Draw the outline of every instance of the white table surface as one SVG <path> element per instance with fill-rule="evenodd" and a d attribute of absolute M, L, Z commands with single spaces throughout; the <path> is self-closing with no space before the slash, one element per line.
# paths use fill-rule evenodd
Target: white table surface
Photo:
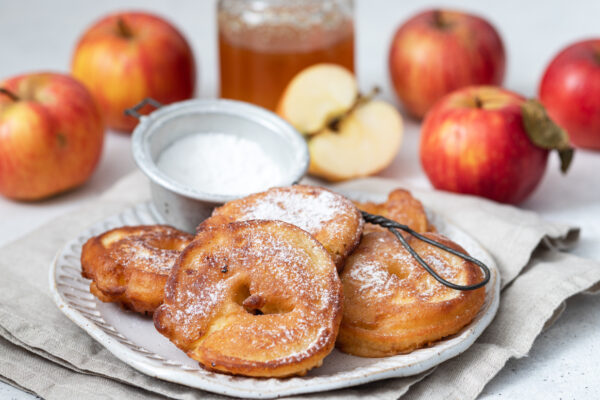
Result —
<path fill-rule="evenodd" d="M 91 22 L 109 11 L 128 9 L 143 9 L 160 13 L 175 23 L 188 38 L 196 55 L 199 74 L 198 97 L 215 97 L 218 86 L 214 1 L 187 0 L 171 1 L 144 0 L 128 1 L 22 0 L 12 2 L 0 0 L 0 79 L 26 72 L 44 70 L 67 71 L 76 39 Z M 584 399 L 600 399 L 600 367 L 595 360 L 600 359 L 600 297 L 580 295 L 569 300 L 567 309 L 559 321 L 539 337 L 527 358 L 512 360 L 484 389 L 481 398 Z M 473 11 L 486 16 L 499 30 L 504 40 L 508 57 L 505 87 L 534 97 L 544 67 L 559 49 L 574 40 L 599 35 L 600 1 L 531 1 L 507 0 L 494 2 L 438 0 L 435 4 Z M 556 156 L 552 154 L 545 177 L 536 192 L 521 207 L 539 212 L 547 218 L 582 227 L 581 241 L 573 253 L 600 261 L 600 152 L 578 151 L 571 169 L 565 177 L 559 173 Z M 74 209 L 111 186 L 113 182 L 136 168 L 131 158 L 129 136 L 108 131 L 100 165 L 93 176 L 83 187 L 46 201 L 31 203 L 16 203 L 0 198 L 0 245 L 14 240 L 59 215 Z M 394 102 L 387 74 L 387 53 L 392 34 L 398 24 L 428 5 L 416 1 L 356 0 L 357 44 L 357 68 L 360 86 L 365 91 L 376 85 L 383 87 L 383 97 Z M 394 163 L 381 174 L 419 187 L 431 188 L 417 160 L 419 123 L 406 119 L 404 144 Z M 8 385 L 0 383 L 0 398 L 28 399 L 32 397 Z"/>

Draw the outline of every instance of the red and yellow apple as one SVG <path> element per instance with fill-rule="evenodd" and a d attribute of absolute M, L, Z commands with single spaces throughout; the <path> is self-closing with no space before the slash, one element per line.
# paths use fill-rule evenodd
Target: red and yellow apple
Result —
<path fill-rule="evenodd" d="M 400 148 L 403 128 L 401 116 L 393 106 L 383 101 L 374 100 L 369 96 L 361 96 L 358 91 L 355 76 L 348 70 L 335 64 L 317 64 L 303 70 L 292 79 L 284 91 L 277 108 L 278 114 L 288 121 L 307 138 L 310 156 L 309 173 L 332 181 L 338 181 L 370 175 L 378 172 L 390 164 Z"/>
<path fill-rule="evenodd" d="M 135 105 L 145 98 L 150 97 L 164 104 L 182 100 L 192 97 L 195 85 L 195 64 L 193 54 L 186 40 L 176 28 L 162 18 L 150 14 L 138 12 L 128 12 L 110 15 L 97 22 L 84 33 L 77 44 L 72 61 L 72 73 L 88 87 L 100 106 L 108 127 L 117 130 L 131 132 L 138 122 L 135 118 L 124 114 L 124 110 Z"/>
<path fill-rule="evenodd" d="M 389 52 L 389 71 L 395 91 L 407 111 L 417 118 L 422 118 L 437 100 L 456 89 L 471 85 L 501 85 L 505 71 L 505 53 L 503 43 L 496 29 L 486 20 L 477 16 L 456 11 L 442 10 L 429 10 L 416 15 L 403 24 L 396 32 L 392 40 Z"/>
<path fill-rule="evenodd" d="M 600 38 L 577 42 L 562 50 L 549 64 L 543 76 L 539 90 L 540 99 L 552 119 L 567 131 L 570 140 L 573 145 L 579 147 L 600 150 Z"/>
<path fill-rule="evenodd" d="M 427 176 L 436 189 L 481 196 L 503 203 L 519 203 L 529 196 L 537 186 L 545 172 L 549 150 L 555 148 L 560 151 L 564 173 L 572 156 L 572 150 L 568 148 L 566 134 L 548 119 L 539 103 L 527 100 L 515 93 L 492 86 L 473 86 L 458 90 L 442 98 L 428 113 L 422 126 L 420 146 L 420 159 Z"/>
<path fill-rule="evenodd" d="M 69 76 L 53 73 L 37 73 L 13 77 L 0 83 L 0 193 L 10 198 L 22 200 L 35 200 L 47 197 L 82 184 L 91 175 L 98 163 L 104 139 L 104 128 L 101 114 L 92 96 L 84 86 Z"/>

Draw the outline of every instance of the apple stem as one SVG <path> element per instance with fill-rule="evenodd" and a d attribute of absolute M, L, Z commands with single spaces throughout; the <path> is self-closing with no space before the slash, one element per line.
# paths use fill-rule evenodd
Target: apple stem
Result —
<path fill-rule="evenodd" d="M 439 29 L 443 29 L 441 30 L 448 28 L 451 24 L 445 19 L 444 14 L 441 10 L 435 10 L 434 13 L 434 25 Z"/>
<path fill-rule="evenodd" d="M 370 101 L 376 96 L 380 93 L 381 89 L 375 85 L 368 94 L 364 95 L 359 95 L 355 103 L 352 108 L 356 108 L 357 106 Z"/>
<path fill-rule="evenodd" d="M 476 109 L 477 108 L 481 108 L 483 107 L 483 103 L 481 99 L 477 96 L 475 96 L 474 100 L 475 104 Z"/>
<path fill-rule="evenodd" d="M 18 96 L 12 92 L 5 88 L 0 87 L 0 93 L 1 93 L 7 96 L 12 100 L 14 101 L 18 101 L 20 100 Z"/>
<path fill-rule="evenodd" d="M 119 32 L 120 35 L 125 38 L 129 38 L 133 37 L 133 34 L 130 28 L 125 22 L 123 18 L 119 17 L 117 21 L 118 28 Z"/>

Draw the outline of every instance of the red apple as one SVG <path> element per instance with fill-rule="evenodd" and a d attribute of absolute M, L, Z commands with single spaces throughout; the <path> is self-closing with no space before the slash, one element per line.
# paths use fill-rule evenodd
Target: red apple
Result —
<path fill-rule="evenodd" d="M 431 183 L 438 189 L 481 196 L 505 203 L 519 203 L 532 193 L 540 181 L 545 171 L 549 148 L 559 148 L 565 172 L 572 155 L 565 133 L 550 121 L 537 101 L 527 100 L 515 93 L 492 86 L 474 86 L 458 90 L 442 98 L 428 113 L 422 126 L 420 148 L 421 163 Z"/>
<path fill-rule="evenodd" d="M 393 38 L 389 52 L 389 70 L 395 91 L 407 111 L 417 118 L 422 118 L 437 100 L 456 89 L 471 85 L 501 85 L 505 70 L 505 52 L 501 38 L 492 25 L 481 17 L 456 11 L 440 10 L 432 10 L 423 12 L 411 18 L 398 29 Z"/>
<path fill-rule="evenodd" d="M 192 52 L 186 40 L 175 27 L 159 17 L 139 12 L 127 12 L 107 16 L 96 23 L 86 31 L 80 39 L 75 51 L 72 62 L 72 73 L 88 87 L 100 106 L 109 127 L 118 130 L 131 132 L 137 123 L 135 118 L 124 115 L 124 110 L 135 105 L 148 96 L 164 104 L 190 98 L 193 94 L 195 85 L 195 64 Z"/>
<path fill-rule="evenodd" d="M 562 50 L 551 62 L 545 72 L 540 85 L 539 95 L 551 118 L 568 132 L 571 143 L 578 147 L 600 150 L 600 38 L 575 43 Z"/>
<path fill-rule="evenodd" d="M 83 85 L 69 76 L 53 73 L 38 73 L 27 75 L 22 75 L 0 82 L 0 194 L 14 199 L 29 200 L 41 199 L 77 186 L 85 182 L 94 170 L 99 160 L 104 138 L 104 128 L 101 114 L 91 95 Z"/>

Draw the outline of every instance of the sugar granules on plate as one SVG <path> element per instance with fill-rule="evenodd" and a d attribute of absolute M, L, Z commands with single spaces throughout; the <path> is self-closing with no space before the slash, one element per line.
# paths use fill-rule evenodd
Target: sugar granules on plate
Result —
<path fill-rule="evenodd" d="M 247 194 L 263 190 L 280 183 L 282 178 L 280 166 L 259 144 L 249 139 L 231 134 L 211 133 L 197 133 L 186 135 L 163 150 L 158 159 L 157 165 L 160 170 L 171 178 L 180 183 L 202 192 L 223 195 L 238 195 Z"/>

